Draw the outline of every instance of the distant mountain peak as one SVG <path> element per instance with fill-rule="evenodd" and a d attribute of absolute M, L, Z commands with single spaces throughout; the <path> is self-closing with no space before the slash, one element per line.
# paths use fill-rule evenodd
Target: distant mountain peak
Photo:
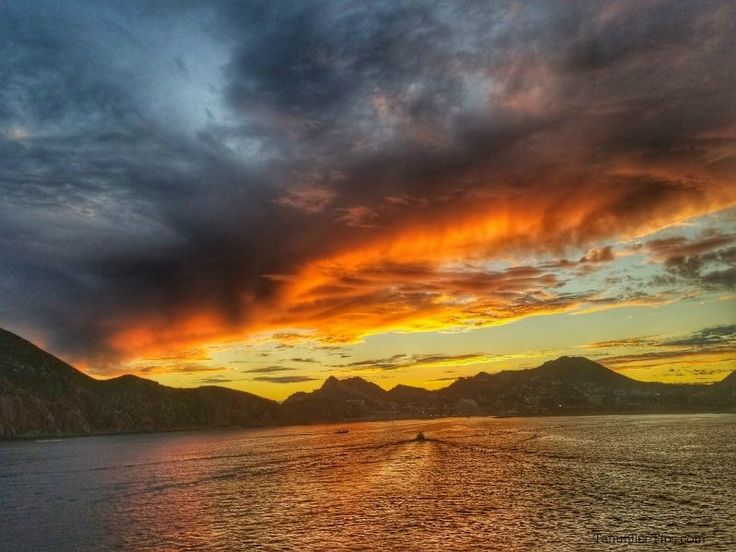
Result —
<path fill-rule="evenodd" d="M 598 369 L 602 369 L 609 370 L 602 365 L 586 357 L 578 356 L 572 356 L 564 355 L 554 359 L 545 362 L 540 366 L 542 367 L 550 365 L 568 365 L 572 364 Z"/>
<path fill-rule="evenodd" d="M 68 364 L 23 338 L 6 330 L 0 329 L 0 376 L 16 385 L 31 385 L 36 391 L 55 396 L 63 394 L 73 385 L 88 385 L 94 382 L 94 379 L 80 372 Z"/>
<path fill-rule="evenodd" d="M 294 393 L 281 404 L 245 392 L 214 386 L 178 389 L 130 374 L 103 380 L 91 378 L 20 337 L 0 329 L 0 438 L 12 436 L 62 435 L 108 432 L 148 431 L 335 421 L 500 413 L 530 415 L 640 411 L 662 412 L 668 409 L 688 409 L 704 411 L 734 411 L 736 407 L 736 371 L 712 386 L 640 382 L 626 377 L 590 359 L 576 356 L 563 356 L 527 370 L 507 370 L 493 374 L 480 372 L 474 376 L 459 378 L 444 389 L 431 390 L 400 384 L 387 391 L 375 383 L 356 376 L 342 379 L 330 374 L 318 390 Z"/>
<path fill-rule="evenodd" d="M 323 389 L 337 386 L 340 382 L 340 380 L 333 375 L 330 375 L 324 382 L 321 388 Z"/>
<path fill-rule="evenodd" d="M 548 361 L 532 371 L 537 373 L 538 375 L 561 380 L 568 380 L 576 382 L 607 383 L 621 383 L 633 381 L 625 376 L 607 368 L 599 363 L 585 357 L 575 356 L 562 356 L 556 359 Z"/>
<path fill-rule="evenodd" d="M 386 393 L 381 387 L 360 377 L 355 376 L 349 378 L 339 379 L 334 376 L 329 376 L 318 391 L 334 394 L 337 393 L 351 395 L 362 395 L 373 396 L 382 395 Z"/>
<path fill-rule="evenodd" d="M 275 402 L 247 393 L 218 387 L 182 389 L 167 387 L 154 381 L 128 374 L 104 380 L 93 379 L 26 340 L 7 331 L 0 331 L 0 437 L 153 431 L 240 426 L 260 426 L 275 423 L 278 418 L 278 406 Z"/>
<path fill-rule="evenodd" d="M 721 386 L 725 386 L 736 387 L 736 370 L 734 370 L 720 381 L 721 382 L 717 382 L 717 385 Z"/>

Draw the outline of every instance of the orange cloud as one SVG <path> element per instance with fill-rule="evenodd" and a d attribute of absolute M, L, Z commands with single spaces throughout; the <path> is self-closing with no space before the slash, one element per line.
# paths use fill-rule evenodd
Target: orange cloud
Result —
<path fill-rule="evenodd" d="M 192 360 L 202 360 L 202 353 L 196 347 L 204 343 L 222 342 L 235 337 L 240 333 L 229 326 L 219 314 L 203 312 L 173 320 L 148 318 L 144 320 L 129 321 L 124 329 L 114 333 L 109 340 L 109 345 L 124 356 L 147 357 L 156 357 L 165 353 L 164 360 L 171 358 L 171 351 L 195 347 L 183 358 L 181 354 L 173 356 L 175 361 Z"/>
<path fill-rule="evenodd" d="M 576 247 L 586 251 L 581 259 L 595 265 L 615 259 L 610 246 L 588 248 L 599 241 L 646 234 L 721 206 L 723 197 L 684 185 L 662 184 L 654 201 L 650 182 L 613 188 L 593 186 L 597 194 L 559 195 L 541 185 L 538 193 L 508 197 L 489 206 L 445 205 L 429 220 L 412 220 L 410 224 L 381 230 L 373 237 L 337 253 L 310 261 L 295 273 L 263 275 L 278 286 L 271 300 L 254 300 L 249 305 L 249 318 L 240 325 L 233 325 L 216 308 L 175 319 L 137 321 L 111 338 L 110 345 L 127 356 L 149 354 L 205 343 L 220 343 L 261 332 L 300 329 L 300 339 L 316 339 L 326 342 L 350 342 L 370 334 L 388 331 L 425 331 L 497 325 L 528 316 L 580 310 L 587 312 L 624 305 L 657 304 L 674 299 L 669 294 L 627 298 L 605 297 L 595 292 L 572 294 L 559 291 L 564 282 L 549 264 L 513 266 L 502 270 L 489 270 L 486 263 L 499 260 L 514 264 L 526 257 L 543 258 Z"/>
<path fill-rule="evenodd" d="M 527 266 L 493 272 L 482 268 L 484 261 L 497 260 L 513 261 L 520 256 L 546 255 L 604 240 L 643 235 L 722 206 L 721 191 L 711 194 L 694 186 L 647 182 L 626 182 L 618 187 L 593 186 L 572 198 L 541 186 L 539 192 L 500 201 L 491 207 L 444 212 L 433 218 L 377 236 L 374 240 L 336 254 L 309 262 L 296 274 L 272 277 L 283 282 L 278 311 L 271 319 L 277 325 L 317 328 L 325 338 L 343 340 L 378 331 L 443 329 L 450 327 L 496 324 L 534 314 L 565 311 L 591 301 L 593 310 L 612 307 L 605 298 L 561 296 L 556 290 L 562 284 L 554 274 Z M 595 263 L 615 260 L 610 246 L 589 249 L 581 259 Z M 661 302 L 663 298 L 626 300 L 625 304 Z"/>

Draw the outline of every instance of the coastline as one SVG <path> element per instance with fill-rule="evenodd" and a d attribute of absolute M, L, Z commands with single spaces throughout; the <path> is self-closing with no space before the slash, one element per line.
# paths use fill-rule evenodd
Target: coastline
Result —
<path fill-rule="evenodd" d="M 483 418 L 505 420 L 520 419 L 581 418 L 614 417 L 689 416 L 706 415 L 721 416 L 736 415 L 736 410 L 717 411 L 711 410 L 681 410 L 653 411 L 614 411 L 586 413 L 510 414 L 469 415 L 465 416 L 454 415 L 440 416 L 415 417 L 375 418 L 361 418 L 311 422 L 274 424 L 252 426 L 186 427 L 145 431 L 102 432 L 65 434 L 48 434 L 28 435 L 9 437 L 0 437 L 0 444 L 9 443 L 48 442 L 93 437 L 119 436 L 160 435 L 181 433 L 232 432 L 250 430 L 279 429 L 287 428 L 337 426 L 345 424 L 377 423 L 417 421 L 459 420 Z"/>

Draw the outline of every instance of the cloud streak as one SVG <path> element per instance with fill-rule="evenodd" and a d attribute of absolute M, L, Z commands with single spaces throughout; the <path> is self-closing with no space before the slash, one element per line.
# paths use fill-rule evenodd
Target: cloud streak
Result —
<path fill-rule="evenodd" d="M 637 337 L 618 340 L 593 343 L 587 346 L 592 349 L 633 348 L 639 352 L 621 354 L 607 354 L 600 359 L 606 364 L 616 368 L 635 366 L 635 367 L 664 365 L 682 360 L 713 357 L 729 360 L 736 360 L 736 325 L 721 325 L 703 328 L 683 336 L 668 338 L 656 338 L 652 336 Z"/>
<path fill-rule="evenodd" d="M 463 365 L 480 363 L 491 359 L 490 355 L 478 353 L 452 355 L 434 354 L 425 355 L 417 354 L 397 354 L 390 357 L 374 359 L 368 359 L 350 362 L 345 364 L 331 365 L 332 368 L 340 368 L 352 371 L 375 370 L 398 370 L 406 368 L 424 367 L 432 365 Z"/>
<path fill-rule="evenodd" d="M 266 367 L 262 367 L 244 370 L 245 373 L 250 373 L 265 374 L 282 372 L 287 371 L 292 371 L 296 369 L 292 368 L 279 366 L 268 366 Z"/>
<path fill-rule="evenodd" d="M 318 379 L 310 376 L 298 375 L 293 376 L 259 376 L 252 378 L 254 382 L 255 381 L 265 382 L 279 384 L 287 384 L 300 383 L 312 381 L 317 381 Z"/>

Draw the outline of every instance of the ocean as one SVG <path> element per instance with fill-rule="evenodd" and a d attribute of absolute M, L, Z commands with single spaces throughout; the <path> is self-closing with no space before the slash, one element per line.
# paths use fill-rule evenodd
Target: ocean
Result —
<path fill-rule="evenodd" d="M 206 550 L 325 551 L 333 550 L 426 551 L 516 550 L 565 551 L 626 550 L 736 550 L 736 415 L 655 415 L 527 418 L 463 418 L 353 423 L 244 430 L 105 436 L 0 443 L 0 551 Z M 414 439 L 421 430 L 427 440 Z"/>

